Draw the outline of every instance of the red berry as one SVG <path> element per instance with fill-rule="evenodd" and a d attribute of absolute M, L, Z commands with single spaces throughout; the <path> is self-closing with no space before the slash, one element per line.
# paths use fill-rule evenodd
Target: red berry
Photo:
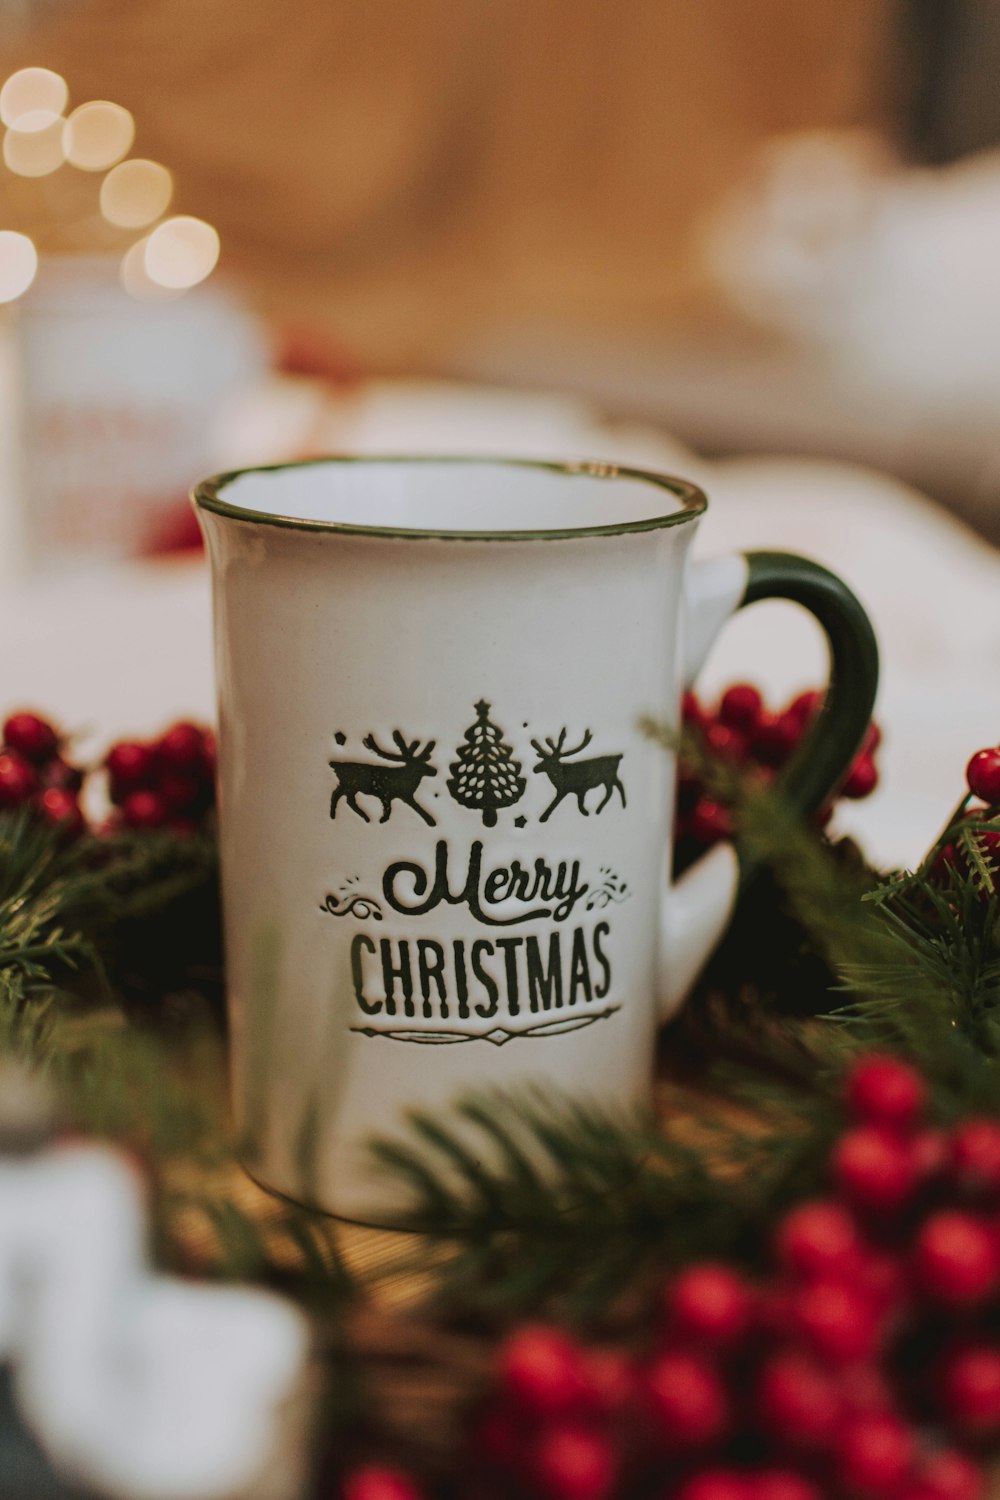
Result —
<path fill-rule="evenodd" d="M 954 844 L 949 842 L 941 846 L 934 859 L 929 872 L 932 879 L 942 883 L 952 880 L 957 872 L 961 867 L 961 861 Z"/>
<path fill-rule="evenodd" d="M 730 1344 L 738 1340 L 749 1326 L 752 1310 L 752 1294 L 743 1278 L 725 1265 L 705 1264 L 695 1266 L 682 1273 L 668 1290 L 666 1303 L 669 1322 L 680 1335 L 719 1344 Z"/>
<path fill-rule="evenodd" d="M 37 787 L 37 774 L 32 764 L 16 751 L 0 752 L 0 808 L 7 808 L 19 806 L 28 801 Z"/>
<path fill-rule="evenodd" d="M 584 1401 L 587 1409 L 607 1415 L 615 1415 L 626 1409 L 631 1403 L 635 1394 L 635 1380 L 632 1366 L 627 1357 L 614 1351 L 589 1351 L 583 1359 L 583 1381 L 585 1389 Z"/>
<path fill-rule="evenodd" d="M 694 692 L 688 691 L 683 694 L 681 709 L 683 724 L 704 728 L 710 721 L 709 716 Z"/>
<path fill-rule="evenodd" d="M 690 1477 L 676 1492 L 676 1500 L 749 1500 L 753 1491 L 746 1475 L 736 1470 L 718 1467 L 704 1469 Z"/>
<path fill-rule="evenodd" d="M 550 1416 L 566 1414 L 581 1404 L 586 1392 L 585 1372 L 582 1354 L 574 1342 L 560 1330 L 542 1325 L 526 1325 L 510 1336 L 501 1347 L 498 1358 L 498 1372 L 502 1388 L 513 1401 L 533 1412 Z"/>
<path fill-rule="evenodd" d="M 348 1473 L 343 1484 L 343 1500 L 422 1500 L 423 1492 L 407 1474 L 399 1469 L 378 1465 L 366 1465 Z"/>
<path fill-rule="evenodd" d="M 822 1500 L 821 1491 L 813 1481 L 794 1470 L 779 1468 L 768 1468 L 751 1475 L 748 1479 L 747 1500 Z"/>
<path fill-rule="evenodd" d="M 854 1286 L 842 1280 L 825 1279 L 810 1282 L 798 1290 L 794 1297 L 791 1310 L 795 1326 L 815 1353 L 821 1358 L 838 1363 L 861 1361 L 870 1358 L 875 1352 L 879 1341 L 880 1321 L 872 1301 Z"/>
<path fill-rule="evenodd" d="M 28 760 L 36 764 L 45 761 L 58 751 L 59 739 L 53 727 L 45 720 L 31 712 L 20 712 L 8 717 L 3 726 L 3 743 L 9 749 L 17 752 Z"/>
<path fill-rule="evenodd" d="M 733 822 L 729 810 L 721 804 L 709 798 L 700 798 L 688 817 L 688 833 L 701 844 L 710 846 L 724 839 L 731 838 L 733 831 Z"/>
<path fill-rule="evenodd" d="M 906 1269 L 900 1258 L 892 1253 L 866 1246 L 860 1255 L 855 1273 L 856 1284 L 871 1301 L 879 1315 L 884 1315 L 898 1307 L 907 1294 L 908 1284 Z"/>
<path fill-rule="evenodd" d="M 657 1427 L 659 1437 L 668 1446 L 702 1446 L 717 1440 L 728 1427 L 730 1413 L 727 1393 L 718 1373 L 710 1362 L 696 1354 L 682 1351 L 663 1354 L 646 1370 L 643 1383 L 646 1402 Z"/>
<path fill-rule="evenodd" d="M 1000 1193 L 1000 1122 L 989 1118 L 973 1118 L 964 1122 L 953 1131 L 950 1143 L 950 1156 L 958 1186 L 964 1191 L 989 1196 Z"/>
<path fill-rule="evenodd" d="M 854 1415 L 886 1414 L 894 1412 L 897 1405 L 897 1396 L 887 1372 L 880 1363 L 867 1362 L 844 1369 L 840 1385 L 841 1395 L 845 1414 Z"/>
<path fill-rule="evenodd" d="M 158 778 L 156 789 L 171 812 L 184 813 L 191 809 L 203 798 L 204 786 L 202 781 L 194 775 L 166 770 Z"/>
<path fill-rule="evenodd" d="M 81 790 L 84 778 L 81 769 L 71 765 L 59 756 L 54 756 L 42 766 L 40 774 L 40 785 L 47 788 L 57 788 L 75 793 Z"/>
<path fill-rule="evenodd" d="M 151 747 L 140 742 L 123 741 L 114 745 L 108 753 L 105 763 L 115 786 L 122 794 L 148 783 L 154 773 L 154 755 Z"/>
<path fill-rule="evenodd" d="M 963 1346 L 946 1357 L 939 1377 L 940 1389 L 946 1411 L 955 1423 L 964 1431 L 980 1434 L 996 1431 L 1000 1426 L 1000 1346 L 989 1343 L 971 1343 Z"/>
<path fill-rule="evenodd" d="M 866 1496 L 887 1496 L 896 1493 L 912 1469 L 915 1453 L 914 1439 L 911 1429 L 896 1417 L 888 1413 L 860 1415 L 849 1420 L 839 1437 L 837 1445 L 840 1475 L 846 1488 Z"/>
<path fill-rule="evenodd" d="M 202 761 L 204 736 L 202 730 L 195 725 L 187 722 L 178 722 L 166 731 L 156 743 L 154 749 L 158 763 L 171 769 L 185 771 L 199 767 Z"/>
<path fill-rule="evenodd" d="M 882 743 L 882 732 L 880 726 L 873 720 L 867 728 L 862 744 L 862 752 L 872 756 Z"/>
<path fill-rule="evenodd" d="M 923 1459 L 915 1482 L 905 1493 L 905 1500 L 984 1500 L 986 1487 L 985 1476 L 981 1467 L 965 1454 L 953 1449 L 943 1449 Z"/>
<path fill-rule="evenodd" d="M 1000 1253 L 994 1236 L 980 1218 L 958 1210 L 943 1210 L 929 1216 L 917 1236 L 914 1249 L 914 1272 L 918 1285 L 933 1300 L 955 1307 L 968 1306 L 981 1302 L 995 1291 L 1000 1281 Z"/>
<path fill-rule="evenodd" d="M 833 1150 L 831 1161 L 834 1177 L 839 1192 L 856 1208 L 886 1214 L 899 1209 L 911 1199 L 919 1181 L 913 1151 L 893 1132 L 879 1125 L 861 1125 L 845 1132 Z"/>
<path fill-rule="evenodd" d="M 554 1500 L 603 1500 L 610 1492 L 616 1476 L 615 1456 L 611 1445 L 602 1434 L 580 1426 L 555 1426 L 543 1432 L 537 1444 L 531 1467 L 542 1494 Z"/>
<path fill-rule="evenodd" d="M 790 1324 L 792 1291 L 782 1280 L 775 1280 L 764 1285 L 758 1292 L 755 1310 L 755 1325 L 764 1334 L 782 1341 L 786 1338 Z"/>
<path fill-rule="evenodd" d="M 811 690 L 799 694 L 790 702 L 785 712 L 790 718 L 797 721 L 801 729 L 805 729 L 817 715 L 822 707 L 825 697 L 825 693 L 821 691 Z"/>
<path fill-rule="evenodd" d="M 759 719 L 752 737 L 751 748 L 754 755 L 762 764 L 774 768 L 782 766 L 796 746 L 801 736 L 801 726 L 798 719 L 785 714 L 774 716 L 763 713 Z"/>
<path fill-rule="evenodd" d="M 201 764 L 204 775 L 210 780 L 214 778 L 217 760 L 217 745 L 215 732 L 206 729 L 203 734 Z"/>
<path fill-rule="evenodd" d="M 868 754 L 863 752 L 856 758 L 840 788 L 840 794 L 849 799 L 859 800 L 868 797 L 874 790 L 879 780 L 878 771 L 873 758 Z"/>
<path fill-rule="evenodd" d="M 718 715 L 723 724 L 747 731 L 753 731 L 759 719 L 763 708 L 762 695 L 756 687 L 746 682 L 732 685 L 723 695 L 719 706 Z"/>
<path fill-rule="evenodd" d="M 841 1416 L 841 1400 L 833 1381 L 823 1367 L 804 1354 L 781 1353 L 771 1357 L 761 1368 L 757 1389 L 757 1407 L 762 1424 L 779 1439 L 794 1447 L 809 1448 L 823 1446 L 832 1439 Z"/>
<path fill-rule="evenodd" d="M 153 829 L 160 828 L 166 823 L 169 813 L 167 806 L 162 797 L 155 791 L 139 789 L 126 794 L 121 805 L 123 821 L 130 828 Z"/>
<path fill-rule="evenodd" d="M 75 834 L 81 832 L 84 826 L 84 819 L 76 797 L 73 793 L 60 788 L 48 788 L 37 797 L 35 805 L 48 822 L 59 825 L 66 833 Z"/>
<path fill-rule="evenodd" d="M 777 1229 L 775 1248 L 779 1264 L 800 1276 L 837 1275 L 851 1272 L 856 1263 L 860 1248 L 857 1226 L 849 1211 L 840 1204 L 830 1200 L 816 1199 L 802 1204 L 788 1213 Z"/>
<path fill-rule="evenodd" d="M 939 1177 L 948 1165 L 949 1153 L 949 1140 L 944 1132 L 935 1128 L 928 1128 L 919 1131 L 913 1136 L 910 1143 L 918 1176 L 924 1181 Z"/>
<path fill-rule="evenodd" d="M 968 785 L 972 793 L 990 806 L 1000 803 L 1000 748 L 987 748 L 979 751 L 970 758 L 966 771 Z"/>
<path fill-rule="evenodd" d="M 926 1089 L 922 1079 L 915 1069 L 893 1056 L 874 1053 L 864 1057 L 851 1068 L 846 1081 L 846 1103 L 851 1114 L 858 1120 L 868 1123 L 885 1125 L 907 1130 L 914 1126 L 923 1111 L 926 1099 Z"/>
<path fill-rule="evenodd" d="M 741 761 L 747 756 L 747 740 L 745 735 L 738 729 L 721 722 L 714 722 L 709 725 L 705 732 L 705 738 L 708 745 L 713 752 L 723 758 L 735 761 Z"/>

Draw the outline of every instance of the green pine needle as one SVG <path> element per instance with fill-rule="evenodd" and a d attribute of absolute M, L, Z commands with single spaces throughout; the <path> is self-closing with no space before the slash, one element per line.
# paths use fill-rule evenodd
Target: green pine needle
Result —
<path fill-rule="evenodd" d="M 747 787 L 729 767 L 702 763 L 698 771 L 735 808 L 740 846 L 756 868 L 768 868 L 789 910 L 834 976 L 825 1015 L 805 1021 L 774 1017 L 741 1037 L 730 1020 L 719 1063 L 708 1072 L 709 1101 L 688 1099 L 681 1134 L 604 1111 L 522 1096 L 467 1099 L 445 1117 L 412 1116 L 405 1137 L 374 1143 L 375 1160 L 406 1182 L 414 1197 L 409 1223 L 448 1249 L 440 1264 L 439 1300 L 448 1308 L 498 1320 L 543 1304 L 570 1318 L 606 1315 L 611 1291 L 631 1288 L 687 1258 L 726 1255 L 753 1261 L 760 1257 L 765 1229 L 782 1206 L 821 1188 L 830 1147 L 843 1123 L 839 1102 L 845 1070 L 860 1050 L 875 1046 L 912 1058 L 932 1085 L 933 1112 L 941 1122 L 978 1112 L 1000 1113 L 994 1061 L 1000 1049 L 1000 919 L 980 829 L 974 824 L 948 830 L 969 839 L 969 870 L 953 870 L 946 887 L 934 881 L 934 851 L 918 871 L 880 880 L 861 866 L 845 869 L 825 842 L 793 817 L 774 791 Z M 720 1097 L 745 1106 L 750 1113 L 731 1125 L 718 1109 Z"/>
<path fill-rule="evenodd" d="M 691 1257 L 726 1256 L 754 1264 L 765 1251 L 767 1228 L 784 1205 L 821 1188 L 829 1149 L 842 1123 L 839 1100 L 844 1072 L 859 1050 L 876 1045 L 914 1059 L 930 1082 L 935 1119 L 1000 1112 L 996 1075 L 1000 1044 L 1000 919 L 986 835 L 1000 831 L 1000 819 L 959 809 L 918 871 L 880 877 L 857 861 L 844 863 L 816 832 L 799 824 L 774 791 L 751 787 L 696 745 L 690 752 L 706 782 L 733 806 L 742 850 L 755 867 L 766 871 L 805 949 L 821 958 L 830 979 L 816 995 L 819 1017 L 784 1015 L 765 991 L 716 1017 L 707 992 L 691 998 L 712 1063 L 694 1091 L 674 1083 L 671 1104 L 681 1126 L 532 1093 L 469 1097 L 448 1113 L 416 1113 L 399 1134 L 372 1144 L 376 1164 L 409 1191 L 409 1226 L 424 1232 L 414 1263 L 434 1276 L 439 1307 L 493 1322 L 542 1306 L 576 1319 L 628 1317 L 645 1286 Z M 208 1183 L 237 1158 L 237 1145 L 225 1107 L 225 1046 L 217 1028 L 189 1022 L 175 1032 L 127 1024 L 130 979 L 118 961 L 138 933 L 171 952 L 195 908 L 203 917 L 217 909 L 214 839 L 132 834 L 69 844 L 25 813 L 0 817 L 0 1052 L 48 1074 L 73 1125 L 140 1150 L 169 1185 L 169 1165 L 203 1166 Z M 167 1265 L 184 1253 L 172 1230 L 178 1214 L 196 1208 L 216 1231 L 213 1273 L 289 1280 L 274 1244 L 294 1245 L 303 1268 L 295 1283 L 304 1299 L 335 1305 L 357 1290 L 321 1220 L 289 1206 L 266 1235 L 237 1202 L 211 1188 L 180 1192 L 166 1184 L 155 1198 L 155 1237 Z M 956 853 L 944 875 L 937 854 L 947 841 Z"/>

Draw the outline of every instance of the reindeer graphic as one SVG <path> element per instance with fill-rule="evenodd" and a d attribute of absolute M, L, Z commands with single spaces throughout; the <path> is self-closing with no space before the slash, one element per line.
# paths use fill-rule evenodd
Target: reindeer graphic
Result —
<path fill-rule="evenodd" d="M 591 788 L 604 787 L 604 797 L 594 810 L 598 815 L 611 799 L 613 791 L 617 789 L 621 796 L 622 806 L 626 807 L 626 795 L 618 774 L 622 753 L 602 756 L 570 763 L 567 758 L 580 752 L 591 742 L 592 734 L 588 729 L 579 745 L 570 749 L 564 748 L 568 730 L 564 727 L 556 741 L 546 737 L 544 748 L 537 740 L 530 741 L 539 758 L 533 771 L 547 775 L 556 792 L 556 796 L 539 818 L 539 822 L 545 822 L 564 797 L 572 794 L 576 796 L 579 810 L 583 815 L 589 815 L 585 803 L 586 794 Z"/>
<path fill-rule="evenodd" d="M 331 797 L 330 817 L 335 819 L 337 806 L 342 797 L 346 797 L 347 805 L 367 823 L 372 820 L 356 800 L 359 795 L 378 797 L 382 806 L 381 824 L 389 819 L 394 801 L 398 800 L 411 807 L 428 826 L 435 826 L 435 820 L 415 799 L 416 788 L 424 777 L 437 775 L 437 769 L 428 762 L 436 742 L 432 740 L 422 750 L 418 750 L 419 740 L 407 743 L 399 730 L 393 730 L 392 737 L 398 752 L 382 750 L 371 733 L 363 739 L 364 746 L 390 764 L 384 765 L 332 760 L 328 763 L 339 779 Z"/>

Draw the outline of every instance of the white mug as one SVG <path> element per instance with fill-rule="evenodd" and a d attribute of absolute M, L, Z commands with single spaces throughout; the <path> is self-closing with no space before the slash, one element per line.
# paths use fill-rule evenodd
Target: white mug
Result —
<path fill-rule="evenodd" d="M 784 778 L 790 802 L 817 805 L 847 769 L 869 721 L 878 667 L 872 631 L 854 596 L 824 568 L 783 554 L 755 553 L 692 563 L 688 553 L 706 497 L 688 482 L 600 463 L 369 458 L 327 460 L 217 476 L 194 492 L 213 567 L 219 713 L 221 862 L 235 1108 L 250 1171 L 263 1185 L 311 1206 L 361 1221 L 390 1224 L 404 1207 L 400 1187 L 373 1170 L 370 1138 L 398 1134 L 410 1109 L 438 1112 L 478 1091 L 541 1085 L 579 1103 L 630 1106 L 650 1099 L 655 1030 L 679 1003 L 729 922 L 739 884 L 739 857 L 731 844 L 718 844 L 675 885 L 669 884 L 676 759 L 642 730 L 643 719 L 678 729 L 680 701 L 722 625 L 741 606 L 763 596 L 796 598 L 820 618 L 832 645 L 832 681 L 820 721 Z"/>

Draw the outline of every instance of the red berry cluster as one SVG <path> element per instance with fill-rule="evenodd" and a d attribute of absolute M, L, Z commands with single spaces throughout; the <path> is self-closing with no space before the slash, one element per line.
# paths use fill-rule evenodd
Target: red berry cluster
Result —
<path fill-rule="evenodd" d="M 768 709 L 760 691 L 750 683 L 737 683 L 725 690 L 715 708 L 709 710 L 691 691 L 683 696 L 682 715 L 685 727 L 700 730 L 709 749 L 757 780 L 769 781 L 788 760 L 821 710 L 824 694 L 814 691 L 801 693 L 777 713 Z M 710 845 L 733 834 L 730 809 L 707 793 L 694 769 L 681 759 L 678 771 L 677 820 L 676 836 L 682 863 Z M 874 757 L 882 735 L 874 722 L 869 728 L 863 744 L 838 793 L 853 800 L 869 796 L 878 782 L 878 773 Z"/>
<path fill-rule="evenodd" d="M 694 1264 L 665 1287 L 653 1343 L 638 1353 L 597 1352 L 548 1324 L 521 1327 L 500 1348 L 497 1390 L 475 1433 L 475 1461 L 484 1467 L 481 1492 L 543 1500 L 606 1500 L 631 1494 L 676 1500 L 979 1500 L 985 1490 L 980 1454 L 1000 1437 L 1000 1121 L 974 1118 L 945 1133 L 924 1124 L 925 1089 L 919 1074 L 895 1058 L 871 1054 L 850 1072 L 844 1096 L 848 1119 L 829 1157 L 830 1195 L 794 1206 L 775 1227 L 770 1271 L 756 1281 L 723 1264 Z"/>
<path fill-rule="evenodd" d="M 122 741 L 113 746 L 103 763 L 108 775 L 108 789 L 115 811 L 108 828 L 161 829 L 190 833 L 201 825 L 214 805 L 215 741 L 211 731 L 185 721 L 175 723 L 152 742 Z M 65 759 L 66 737 L 47 720 L 29 711 L 19 711 L 6 718 L 0 750 L 0 811 L 28 807 L 69 834 L 76 835 L 87 825 L 79 802 L 86 771 Z"/>
<path fill-rule="evenodd" d="M 62 753 L 65 743 L 50 722 L 32 712 L 20 711 L 9 716 L 3 724 L 3 741 L 0 750 L 0 810 L 30 806 L 47 821 L 74 835 L 84 827 L 84 821 L 78 797 L 83 783 L 83 771 L 66 761 Z"/>
<path fill-rule="evenodd" d="M 152 742 L 120 741 L 111 748 L 105 760 L 110 798 L 117 811 L 114 821 L 132 829 L 169 829 L 179 832 L 194 832 L 214 804 L 215 740 L 212 732 L 187 721 L 177 722 Z"/>

